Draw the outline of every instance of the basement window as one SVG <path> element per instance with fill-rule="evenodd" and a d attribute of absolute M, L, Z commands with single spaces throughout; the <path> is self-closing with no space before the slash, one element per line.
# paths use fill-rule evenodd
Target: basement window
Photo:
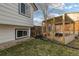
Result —
<path fill-rule="evenodd" d="M 23 36 L 22 33 L 23 35 L 23 31 L 17 31 L 17 37 L 19 37 Z"/>
<path fill-rule="evenodd" d="M 28 31 L 26 30 L 16 30 L 16 39 L 19 38 L 27 37 L 28 35 L 27 36 Z"/>

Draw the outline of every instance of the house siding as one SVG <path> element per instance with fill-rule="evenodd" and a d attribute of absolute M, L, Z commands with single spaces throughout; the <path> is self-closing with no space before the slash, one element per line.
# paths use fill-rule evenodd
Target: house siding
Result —
<path fill-rule="evenodd" d="M 0 43 L 1 43 L 13 40 L 15 39 L 15 26 L 4 25 L 0 25 Z"/>
<path fill-rule="evenodd" d="M 16 40 L 16 34 L 15 30 L 18 29 L 27 29 L 28 32 L 26 37 L 24 38 L 30 38 L 30 27 L 24 27 L 18 26 L 6 25 L 0 25 L 0 44 L 3 43 L 10 41 Z M 22 38 L 21 37 L 21 39 L 22 39 Z"/>
<path fill-rule="evenodd" d="M 27 26 L 33 26 L 32 13 L 33 9 L 31 7 L 31 18 L 24 16 L 20 14 L 19 13 L 18 7 L 18 3 L 0 3 L 0 24 L 7 24 L 14 25 Z"/>
<path fill-rule="evenodd" d="M 33 9 L 29 3 L 29 5 L 31 9 L 30 14 L 31 12 L 31 14 L 30 18 L 22 15 L 20 13 L 19 15 L 19 11 L 18 7 L 19 9 L 18 3 L 0 3 L 0 43 L 2 43 L 15 40 L 16 39 L 15 36 L 16 38 L 16 34 L 15 30 L 18 29 L 27 29 L 28 33 L 27 36 L 29 39 L 30 35 L 30 29 L 33 25 L 33 18 L 32 20 Z"/>

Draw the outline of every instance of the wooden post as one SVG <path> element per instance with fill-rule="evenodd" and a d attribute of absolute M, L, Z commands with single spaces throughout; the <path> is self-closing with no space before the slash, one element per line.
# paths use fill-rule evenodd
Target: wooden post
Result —
<path fill-rule="evenodd" d="M 28 35 L 30 38 L 31 34 L 31 28 L 29 28 L 29 33 Z"/>
<path fill-rule="evenodd" d="M 43 34 L 43 29 L 44 31 L 43 26 L 44 25 L 42 21 L 42 36 Z"/>
<path fill-rule="evenodd" d="M 75 23 L 73 23 L 73 34 L 75 34 Z"/>
<path fill-rule="evenodd" d="M 62 20 L 63 24 L 63 31 L 62 29 L 63 33 L 63 43 L 65 43 L 65 30 L 64 32 L 65 25 L 65 14 L 63 14 L 63 22 Z"/>
<path fill-rule="evenodd" d="M 55 18 L 53 16 L 53 39 L 55 39 Z"/>
<path fill-rule="evenodd" d="M 71 23 L 71 19 L 70 22 L 70 36 L 71 34 L 71 25 L 72 27 Z"/>

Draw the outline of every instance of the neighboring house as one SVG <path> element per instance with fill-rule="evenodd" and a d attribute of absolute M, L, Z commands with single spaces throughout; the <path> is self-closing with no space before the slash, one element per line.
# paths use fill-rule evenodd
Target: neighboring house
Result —
<path fill-rule="evenodd" d="M 52 18 L 47 20 L 43 21 L 43 31 L 42 29 L 44 36 L 45 36 L 50 39 L 52 40 L 55 39 L 55 40 L 65 44 L 69 43 L 76 38 L 74 37 L 79 34 L 79 13 L 77 12 L 74 13 L 67 13 L 61 16 L 55 17 Z"/>
<path fill-rule="evenodd" d="M 0 3 L 0 43 L 1 43 L 13 40 L 24 38 L 29 38 L 30 36 L 30 29 L 33 25 L 33 16 L 32 18 L 34 10 L 36 7 L 34 4 L 22 3 Z"/>

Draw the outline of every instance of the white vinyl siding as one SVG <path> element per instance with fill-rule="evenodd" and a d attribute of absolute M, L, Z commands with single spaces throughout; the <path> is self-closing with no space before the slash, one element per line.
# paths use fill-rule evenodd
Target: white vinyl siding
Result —
<path fill-rule="evenodd" d="M 3 43 L 17 39 L 16 38 L 16 34 L 15 30 L 18 29 L 27 29 L 27 36 L 18 38 L 18 39 L 29 38 L 30 36 L 29 37 L 30 31 L 29 33 L 30 29 L 29 28 L 31 27 L 25 27 L 27 26 L 23 27 L 19 26 L 5 25 L 0 25 L 0 44 Z"/>
<path fill-rule="evenodd" d="M 6 42 L 10 41 L 15 40 L 15 26 L 4 25 L 0 25 L 0 43 Z"/>
<path fill-rule="evenodd" d="M 0 24 L 8 24 L 13 25 L 26 26 L 33 26 L 33 22 L 32 15 L 31 13 L 31 18 L 27 17 L 24 16 L 19 14 L 18 3 L 0 3 Z M 34 11 L 33 10 L 32 7 L 30 12 Z"/>

